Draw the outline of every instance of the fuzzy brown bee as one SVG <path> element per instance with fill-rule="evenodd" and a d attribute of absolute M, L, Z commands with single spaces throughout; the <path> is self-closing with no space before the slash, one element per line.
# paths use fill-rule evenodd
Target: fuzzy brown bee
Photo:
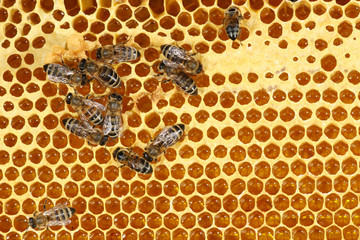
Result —
<path fill-rule="evenodd" d="M 118 147 L 118 149 L 117 147 L 113 153 L 113 155 L 114 159 L 121 164 L 122 164 L 121 167 L 127 166 L 131 169 L 137 172 L 144 174 L 151 174 L 153 171 L 153 169 L 149 162 L 135 154 L 130 150 Z"/>
<path fill-rule="evenodd" d="M 172 81 L 175 84 L 181 89 L 185 92 L 190 95 L 197 95 L 198 93 L 198 89 L 195 83 L 195 82 L 188 74 L 181 70 L 173 66 L 169 61 L 163 60 L 159 64 L 158 68 L 159 72 L 162 72 L 158 75 L 164 74 L 164 73 L 171 79 L 163 81 L 164 82 Z"/>
<path fill-rule="evenodd" d="M 50 63 L 52 64 L 45 64 L 43 67 L 50 81 L 57 83 L 62 83 L 67 84 L 73 87 L 84 85 L 89 82 L 88 81 L 87 76 L 77 71 L 70 69 L 69 67 L 54 63 Z"/>
<path fill-rule="evenodd" d="M 177 143 L 180 140 L 184 133 L 185 129 L 185 125 L 183 124 L 177 124 L 172 126 L 164 128 L 150 143 L 143 155 L 143 156 L 147 161 L 151 162 L 155 161 L 156 163 L 158 157 L 163 153 L 170 147 Z"/>
<path fill-rule="evenodd" d="M 111 64 L 116 63 L 128 61 L 133 61 L 139 58 L 140 56 L 140 52 L 136 49 L 132 47 L 126 46 L 124 46 L 121 42 L 120 44 L 103 46 L 103 47 L 96 49 L 96 56 L 98 60 Z"/>
<path fill-rule="evenodd" d="M 71 221 L 70 219 L 75 213 L 76 212 L 74 208 L 66 206 L 65 204 L 56 205 L 56 206 L 48 210 L 45 209 L 46 203 L 44 206 L 44 212 L 38 212 L 40 213 L 34 212 L 33 217 L 29 217 L 28 221 L 29 227 L 30 227 L 35 230 L 41 230 L 47 228 L 51 226 L 60 226 L 69 224 Z"/>
<path fill-rule="evenodd" d="M 103 125 L 103 131 L 104 135 L 108 135 L 111 138 L 117 138 L 119 135 L 123 123 L 121 115 L 122 103 L 122 96 L 116 93 L 109 94 L 109 98 L 108 103 L 107 105 L 105 117 Z"/>
<path fill-rule="evenodd" d="M 94 145 L 98 145 L 102 146 L 106 145 L 106 144 L 108 140 L 108 136 L 104 135 L 100 130 L 92 128 L 88 122 L 82 122 L 76 119 L 72 118 L 66 118 L 62 120 L 62 121 L 65 128 L 66 129 L 77 136 L 78 136 L 87 140 L 90 144 Z"/>
<path fill-rule="evenodd" d="M 223 24 L 226 32 L 229 38 L 234 41 L 235 40 L 240 36 L 241 32 L 240 21 L 244 19 L 240 11 L 237 7 L 233 6 L 230 6 L 225 12 L 225 17 L 223 20 Z"/>
<path fill-rule="evenodd" d="M 74 110 L 78 113 L 80 118 L 84 121 L 88 121 L 95 125 L 100 125 L 103 123 L 104 119 L 103 115 L 102 115 L 101 111 L 105 111 L 105 107 L 101 104 L 94 101 L 90 99 L 84 98 L 83 96 L 76 94 L 68 93 L 65 98 L 65 102 L 74 108 Z"/>
<path fill-rule="evenodd" d="M 96 63 L 96 62 L 89 59 L 81 59 L 80 63 L 79 63 L 78 67 L 81 72 L 85 74 L 87 73 L 88 74 L 94 78 L 98 79 L 101 83 L 108 87 L 112 88 L 116 88 L 120 86 L 121 82 L 120 78 L 116 72 L 109 65 L 101 64 Z"/>
<path fill-rule="evenodd" d="M 202 72 L 203 68 L 202 64 L 197 60 L 187 53 L 185 49 L 172 45 L 167 44 L 161 46 L 161 52 L 170 62 L 173 66 L 175 68 L 179 68 L 184 71 L 194 74 L 198 74 Z"/>

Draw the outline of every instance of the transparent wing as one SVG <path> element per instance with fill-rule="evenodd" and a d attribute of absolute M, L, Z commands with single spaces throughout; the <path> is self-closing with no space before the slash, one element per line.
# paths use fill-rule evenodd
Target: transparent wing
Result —
<path fill-rule="evenodd" d="M 70 82 L 70 81 L 68 77 L 74 74 L 74 72 L 67 67 L 59 64 L 53 64 L 54 69 L 56 66 L 58 74 L 59 72 L 62 73 L 61 76 L 58 76 L 48 75 L 49 80 L 53 82 L 60 83 L 69 84 Z"/>
<path fill-rule="evenodd" d="M 179 58 L 184 59 L 190 60 L 191 59 L 188 55 L 185 49 L 178 47 L 172 46 L 171 51 L 175 56 Z"/>
<path fill-rule="evenodd" d="M 109 114 L 105 116 L 103 126 L 103 133 L 104 135 L 108 135 L 111 130 L 111 125 L 112 127 L 111 120 L 111 114 L 110 116 Z"/>
<path fill-rule="evenodd" d="M 44 215 L 49 216 L 54 215 L 57 210 L 68 207 L 66 204 L 59 204 L 48 210 L 43 213 Z M 69 224 L 72 221 L 68 219 L 69 220 L 61 221 L 55 220 L 51 220 L 48 222 L 48 226 L 60 226 Z"/>
<path fill-rule="evenodd" d="M 173 145 L 179 140 L 177 137 L 177 133 L 175 132 L 169 132 L 170 127 L 167 127 L 156 136 L 152 144 L 161 146 L 165 149 Z"/>
<path fill-rule="evenodd" d="M 48 216 L 54 214 L 56 210 L 60 210 L 59 209 L 67 207 L 67 206 L 64 202 L 63 204 L 59 204 L 50 209 L 46 210 L 43 214 Z"/>
<path fill-rule="evenodd" d="M 101 111 L 105 111 L 106 110 L 105 106 L 101 104 L 90 99 L 84 99 L 84 103 L 89 106 L 95 107 Z"/>
<path fill-rule="evenodd" d="M 164 64 L 169 67 L 174 68 L 181 68 L 182 70 L 183 66 L 180 64 L 175 62 L 163 60 Z"/>
<path fill-rule="evenodd" d="M 62 221 L 52 220 L 48 222 L 48 226 L 63 226 L 71 223 L 71 221 L 69 218 L 68 220 Z"/>

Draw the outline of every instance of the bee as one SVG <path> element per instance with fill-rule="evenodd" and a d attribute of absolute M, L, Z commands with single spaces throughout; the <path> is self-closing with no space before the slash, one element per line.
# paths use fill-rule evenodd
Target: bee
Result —
<path fill-rule="evenodd" d="M 147 150 L 143 153 L 143 157 L 148 161 L 153 162 L 155 158 L 155 162 L 157 162 L 157 157 L 161 155 L 162 153 L 166 151 L 166 149 L 172 146 L 178 142 L 180 140 L 184 133 L 185 129 L 185 125 L 183 124 L 177 124 L 172 126 L 164 128 L 151 142 L 149 146 L 144 150 Z"/>
<path fill-rule="evenodd" d="M 122 164 L 121 167 L 127 166 L 131 169 L 137 172 L 144 174 L 151 174 L 153 171 L 153 169 L 149 162 L 135 154 L 132 153 L 132 150 L 130 150 L 118 147 L 113 153 L 113 158 L 121 164 Z"/>
<path fill-rule="evenodd" d="M 241 32 L 240 21 L 244 19 L 240 11 L 237 7 L 233 6 L 230 6 L 225 12 L 225 17 L 223 20 L 223 24 L 226 32 L 229 38 L 234 41 L 235 40 L 240 36 Z"/>
<path fill-rule="evenodd" d="M 116 63 L 128 61 L 132 61 L 138 59 L 140 56 L 140 52 L 136 49 L 134 47 L 124 46 L 121 42 L 120 44 L 103 46 L 103 47 L 96 49 L 96 58 L 101 61 L 112 64 L 114 62 Z"/>
<path fill-rule="evenodd" d="M 160 73 L 159 75 L 166 73 L 166 75 L 171 78 L 162 82 L 166 82 L 171 81 L 178 86 L 185 92 L 190 95 L 196 95 L 198 94 L 198 90 L 194 80 L 186 73 L 183 71 L 179 69 L 174 67 L 172 64 L 165 60 L 162 60 L 159 65 L 158 69 Z"/>
<path fill-rule="evenodd" d="M 105 146 L 108 140 L 108 136 L 103 134 L 100 130 L 92 128 L 90 124 L 87 122 L 82 122 L 76 119 L 72 118 L 66 118 L 62 120 L 62 121 L 65 128 L 66 129 L 77 136 L 87 140 L 89 144 L 96 145 Z"/>
<path fill-rule="evenodd" d="M 65 101 L 68 104 L 73 107 L 75 111 L 79 114 L 80 118 L 84 121 L 88 121 L 95 125 L 100 125 L 103 123 L 104 119 L 103 115 L 102 115 L 101 111 L 105 111 L 105 107 L 101 104 L 77 94 L 68 93 L 66 96 Z"/>
<path fill-rule="evenodd" d="M 108 96 L 108 103 L 107 105 L 105 117 L 103 125 L 103 133 L 111 138 L 116 138 L 118 137 L 120 132 L 120 128 L 122 127 L 122 119 L 121 115 L 122 101 L 122 96 L 116 93 L 113 93 Z"/>
<path fill-rule="evenodd" d="M 110 66 L 103 64 L 99 64 L 89 59 L 81 59 L 79 64 L 78 67 L 81 72 L 85 74 L 87 73 L 91 75 L 92 77 L 97 79 L 103 84 L 108 87 L 113 88 L 119 87 L 121 83 L 120 77 L 118 75 Z"/>
<path fill-rule="evenodd" d="M 60 226 L 69 224 L 71 222 L 70 219 L 75 213 L 75 209 L 71 207 L 69 207 L 64 204 L 60 204 L 48 210 L 46 210 L 46 202 L 44 205 L 44 212 L 38 212 L 40 213 L 34 212 L 33 217 L 29 217 L 28 221 L 29 227 L 30 227 L 35 230 L 41 230 L 47 228 L 47 229 L 51 226 Z"/>
<path fill-rule="evenodd" d="M 54 63 L 49 63 L 51 64 L 45 64 L 43 67 L 50 81 L 58 83 L 62 83 L 67 84 L 73 87 L 81 86 L 86 84 L 88 81 L 87 76 L 79 72 L 73 70 L 66 66 Z"/>
<path fill-rule="evenodd" d="M 166 44 L 161 46 L 161 52 L 174 66 L 175 67 L 180 68 L 180 69 L 193 74 L 199 74 L 203 69 L 202 64 L 197 60 L 192 57 L 194 54 L 191 55 L 187 54 L 186 50 L 182 48 L 172 45 Z"/>

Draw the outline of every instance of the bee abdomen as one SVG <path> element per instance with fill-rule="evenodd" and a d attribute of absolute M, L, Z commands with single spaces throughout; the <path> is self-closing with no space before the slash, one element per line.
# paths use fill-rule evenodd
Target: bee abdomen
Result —
<path fill-rule="evenodd" d="M 148 162 L 143 158 L 137 157 L 137 160 L 136 158 L 132 164 L 130 161 L 128 166 L 135 171 L 144 174 L 151 174 L 153 171 L 153 169 L 149 162 Z"/>
<path fill-rule="evenodd" d="M 227 27 L 226 28 L 226 32 L 228 36 L 231 40 L 236 40 L 238 36 L 240 31 L 239 24 L 233 24 L 235 25 L 231 25 Z"/>
<path fill-rule="evenodd" d="M 115 88 L 119 86 L 121 82 L 120 78 L 116 72 L 112 69 L 108 67 L 104 66 L 102 66 L 99 71 L 99 77 L 102 82 L 107 86 L 112 87 L 110 88 Z"/>
<path fill-rule="evenodd" d="M 117 124 L 113 124 L 111 125 L 111 129 L 108 135 L 111 138 L 117 138 L 119 135 L 120 130 L 120 126 Z M 111 119 L 112 124 L 114 122 L 115 122 L 115 118 L 120 117 L 118 116 L 112 116 Z"/>
<path fill-rule="evenodd" d="M 62 120 L 65 128 L 66 129 L 72 133 L 78 136 L 83 138 L 87 136 L 89 133 L 85 130 L 83 125 L 82 122 L 76 119 L 72 118 L 67 118 Z"/>
<path fill-rule="evenodd" d="M 186 73 L 182 72 L 179 75 L 179 79 L 173 79 L 173 82 L 178 85 L 181 89 L 190 95 L 197 95 L 198 93 L 197 87 L 194 80 L 188 75 Z"/>
<path fill-rule="evenodd" d="M 101 125 L 104 119 L 103 115 L 101 113 L 97 108 L 93 107 L 92 107 L 88 109 L 85 109 L 85 113 L 84 113 L 86 117 L 87 117 L 89 121 L 95 125 Z"/>

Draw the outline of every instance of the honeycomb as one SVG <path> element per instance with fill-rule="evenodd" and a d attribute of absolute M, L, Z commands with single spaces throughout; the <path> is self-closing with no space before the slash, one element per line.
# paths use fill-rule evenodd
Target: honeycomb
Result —
<path fill-rule="evenodd" d="M 360 119 L 360 74 L 357 68 L 360 24 L 357 19 L 360 11 L 358 2 L 347 0 L 299 1 L 295 3 L 278 0 L 217 0 L 128 0 L 73 1 L 33 0 L 2 0 L 0 8 L 1 41 L 0 128 L 0 239 L 57 239 L 61 240 L 76 239 L 173 239 L 210 240 L 225 239 L 279 239 L 359 239 L 360 213 L 359 203 L 360 177 L 358 171 L 360 148 L 357 125 Z M 48 54 L 57 46 L 65 48 L 73 33 L 95 46 L 118 43 L 132 37 L 127 44 L 140 50 L 142 57 L 137 62 L 117 64 L 116 69 L 124 84 L 117 91 L 124 95 L 123 119 L 125 128 L 121 138 L 106 148 L 94 147 L 63 129 L 60 120 L 76 113 L 61 104 L 64 96 L 61 92 L 70 90 L 64 85 L 58 86 L 48 81 L 42 67 Z M 160 44 L 177 44 L 195 53 L 204 66 L 204 73 L 194 77 L 199 89 L 199 96 L 186 96 L 170 83 L 159 83 L 151 67 L 160 57 Z M 154 167 L 153 175 L 140 175 L 126 168 L 120 169 L 110 155 L 115 146 L 132 147 L 139 154 L 151 138 L 164 127 L 182 122 L 187 126 L 187 137 L 168 151 Z M 51 227 L 50 231 L 26 231 L 27 225 L 24 220 L 35 211 L 42 211 L 46 197 L 48 208 L 65 201 L 78 211 L 70 225 L 63 227 Z M 241 43 L 229 41 L 222 25 L 224 10 L 232 4 L 239 6 L 245 19 L 242 23 Z M 107 90 L 95 81 L 90 85 L 78 89 L 81 94 L 104 94 Z"/>

